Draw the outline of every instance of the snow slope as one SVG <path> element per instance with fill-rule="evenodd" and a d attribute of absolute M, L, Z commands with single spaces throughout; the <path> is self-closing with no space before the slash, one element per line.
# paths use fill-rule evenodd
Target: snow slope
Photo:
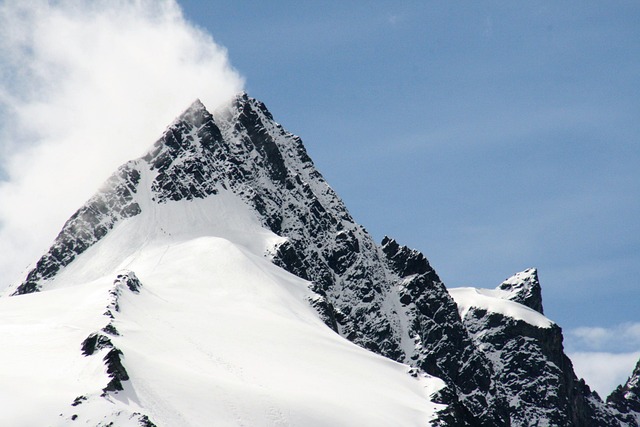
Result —
<path fill-rule="evenodd" d="M 124 220 L 55 277 L 45 291 L 0 299 L 0 333 L 4 340 L 0 354 L 0 425 L 27 427 L 43 425 L 144 425 L 144 418 L 158 426 L 284 426 L 387 425 L 426 426 L 441 406 L 430 402 L 429 396 L 444 386 L 440 380 L 424 376 L 417 378 L 407 375 L 408 367 L 371 353 L 343 339 L 321 321 L 307 300 L 314 297 L 306 282 L 273 265 L 265 253 L 282 239 L 261 226 L 254 214 L 236 196 L 225 192 L 206 199 L 172 202 L 145 209 L 144 195 L 137 195 L 143 213 Z M 104 333 L 121 353 L 121 362 L 128 375 L 121 391 L 103 391 L 110 380 L 103 357 L 110 347 L 85 356 L 81 350 L 85 338 L 109 325 L 115 333 Z M 138 292 L 113 287 L 121 270 L 134 271 L 142 286 Z"/>

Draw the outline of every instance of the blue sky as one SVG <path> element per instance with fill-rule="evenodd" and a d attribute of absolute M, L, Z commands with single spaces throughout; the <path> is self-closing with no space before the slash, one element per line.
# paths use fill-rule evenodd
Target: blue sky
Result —
<path fill-rule="evenodd" d="M 599 385 L 603 390 L 625 379 L 640 351 L 640 209 L 640 2 L 386 2 L 212 1 L 174 0 L 93 1 L 0 0 L 0 254 L 0 289 L 42 253 L 67 218 L 120 163 L 140 155 L 170 121 L 197 96 L 210 106 L 241 88 L 262 101 L 288 130 L 301 136 L 313 160 L 356 218 L 379 241 L 386 234 L 424 253 L 448 286 L 496 287 L 506 277 L 532 266 L 539 269 L 546 315 L 564 327 L 566 348 L 587 368 L 607 373 Z M 616 372 L 602 371 L 614 365 L 623 367 Z"/>
<path fill-rule="evenodd" d="M 247 93 L 264 101 L 283 125 L 302 137 L 314 161 L 356 217 L 378 240 L 386 233 L 425 253 L 447 285 L 493 287 L 513 273 L 533 265 L 539 269 L 547 315 L 566 328 L 613 325 L 639 321 L 637 307 L 640 297 L 640 148 L 640 5 L 636 2 L 340 2 L 306 3 L 282 1 L 274 3 L 182 1 L 186 18 L 208 30 L 217 42 L 226 47 L 232 64 L 245 76 Z"/>

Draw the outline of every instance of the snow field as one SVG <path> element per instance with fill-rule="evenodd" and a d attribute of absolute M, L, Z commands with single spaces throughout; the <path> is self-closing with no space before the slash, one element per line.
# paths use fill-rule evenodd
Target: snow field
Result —
<path fill-rule="evenodd" d="M 234 196 L 224 192 L 212 198 L 159 204 L 135 217 L 122 221 L 104 238 L 81 255 L 50 282 L 44 292 L 0 299 L 0 337 L 8 337 L 0 354 L 0 425 L 27 427 L 38 425 L 91 425 L 115 419 L 113 414 L 141 412 L 159 426 L 224 426 L 426 426 L 442 406 L 431 403 L 429 397 L 444 385 L 440 380 L 429 377 L 414 378 L 407 375 L 408 366 L 393 362 L 354 345 L 327 328 L 307 302 L 312 295 L 306 282 L 273 265 L 265 255 L 281 238 L 262 228 L 252 212 Z M 123 351 L 122 362 L 130 378 L 120 392 L 105 399 L 98 397 L 108 381 L 101 353 L 83 357 L 80 347 L 85 337 L 105 326 L 109 319 L 103 315 L 114 279 L 121 269 L 133 270 L 143 284 L 140 294 L 123 291 L 113 324 L 121 335 L 110 337 L 115 347 Z M 80 395 L 91 398 L 75 408 L 70 405 Z M 60 415 L 77 414 L 77 421 L 65 421 Z"/>

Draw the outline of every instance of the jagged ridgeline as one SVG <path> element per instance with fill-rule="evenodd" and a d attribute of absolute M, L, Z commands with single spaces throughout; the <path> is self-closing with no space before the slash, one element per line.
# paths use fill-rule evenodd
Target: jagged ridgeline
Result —
<path fill-rule="evenodd" d="M 432 424 L 444 426 L 638 426 L 638 399 L 620 391 L 606 404 L 575 376 L 570 360 L 563 354 L 561 329 L 552 322 L 540 326 L 471 304 L 462 317 L 459 307 L 425 257 L 388 237 L 377 245 L 364 228 L 355 222 L 340 199 L 318 172 L 300 140 L 277 124 L 264 104 L 243 94 L 212 114 L 198 100 L 173 123 L 142 158 L 124 164 L 89 201 L 70 218 L 50 248 L 12 293 L 18 295 L 44 290 L 59 274 L 121 222 L 161 205 L 179 201 L 205 199 L 230 192 L 241 199 L 265 227 L 284 239 L 265 254 L 278 266 L 309 282 L 314 296 L 308 299 L 328 327 L 357 345 L 395 361 L 410 365 L 415 376 L 425 373 L 441 378 L 448 385 L 433 398 L 446 406 Z M 543 319 L 538 277 L 532 269 L 502 283 L 499 298 L 534 311 Z M 107 334 L 98 333 L 86 343 L 88 354 L 102 347 L 118 355 Z M 139 194 L 151 195 L 150 200 L 140 198 Z"/>

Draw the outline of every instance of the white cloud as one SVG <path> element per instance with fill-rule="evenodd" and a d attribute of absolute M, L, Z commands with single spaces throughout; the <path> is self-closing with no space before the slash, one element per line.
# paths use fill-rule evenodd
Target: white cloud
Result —
<path fill-rule="evenodd" d="M 577 352 L 568 354 L 573 363 L 575 372 L 578 377 L 584 378 L 586 382 L 593 389 L 604 399 L 619 385 L 625 383 L 640 358 L 640 352 L 624 353 L 617 354 L 604 352 Z"/>
<path fill-rule="evenodd" d="M 581 327 L 575 329 L 570 332 L 578 341 L 583 343 L 586 347 L 598 349 L 602 348 L 611 335 L 611 331 L 605 328 L 599 327 Z"/>
<path fill-rule="evenodd" d="M 565 346 L 574 366 L 577 376 L 582 378 L 605 399 L 619 384 L 624 383 L 631 374 L 635 365 L 640 359 L 640 323 L 624 323 L 610 327 L 581 327 L 566 331 L 565 337 Z"/>
<path fill-rule="evenodd" d="M 118 165 L 143 153 L 175 117 L 198 96 L 211 109 L 243 88 L 243 80 L 229 64 L 225 50 L 216 44 L 208 34 L 186 22 L 174 0 L 136 0 L 30 1 L 8 0 L 0 3 L 0 175 L 8 179 L 0 184 L 0 289 L 19 278 L 19 274 L 45 250 L 65 221 L 99 186 Z"/>
<path fill-rule="evenodd" d="M 624 351 L 634 351 L 640 349 L 640 323 L 625 323 L 608 328 L 600 327 L 580 327 L 568 331 L 566 336 L 567 346 L 578 351 L 595 351 L 602 350 L 623 352 Z"/>

